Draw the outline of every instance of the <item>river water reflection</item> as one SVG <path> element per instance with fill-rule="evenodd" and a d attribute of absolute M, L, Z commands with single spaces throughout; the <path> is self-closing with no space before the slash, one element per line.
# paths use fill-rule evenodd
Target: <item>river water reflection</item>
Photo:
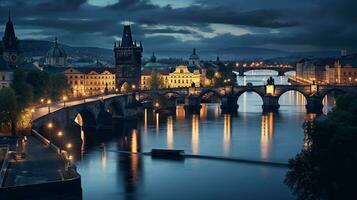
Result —
<path fill-rule="evenodd" d="M 85 142 L 82 148 L 82 153 L 75 161 L 82 178 L 83 194 L 84 199 L 212 199 L 295 199 L 283 183 L 287 168 L 272 167 L 232 162 L 196 159 L 187 159 L 179 161 L 156 160 L 147 156 L 119 154 L 117 150 L 122 150 L 134 152 L 147 152 L 154 148 L 181 149 L 190 154 L 235 157 L 253 160 L 260 160 L 285 163 L 303 148 L 304 140 L 302 125 L 305 119 L 310 116 L 306 114 L 305 107 L 306 101 L 302 95 L 292 91 L 284 94 L 279 101 L 280 106 L 279 113 L 262 114 L 261 107 L 262 101 L 256 93 L 245 93 L 238 100 L 239 107 L 238 116 L 221 115 L 219 104 L 203 104 L 199 115 L 186 114 L 182 106 L 177 107 L 176 116 L 164 117 L 146 110 L 142 121 L 133 126 L 117 130 L 115 135 L 109 136 L 102 140 L 94 142 Z M 238 80 L 240 85 L 251 81 L 254 85 L 263 84 L 268 77 L 252 72 L 252 74 Z M 276 83 L 287 83 L 287 77 L 280 77 L 274 76 Z M 331 98 L 323 100 L 330 109 L 335 101 Z"/>

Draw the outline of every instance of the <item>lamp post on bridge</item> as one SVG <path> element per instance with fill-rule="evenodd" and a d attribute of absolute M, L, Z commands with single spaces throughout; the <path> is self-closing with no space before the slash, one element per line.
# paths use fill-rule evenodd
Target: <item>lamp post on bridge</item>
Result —
<path fill-rule="evenodd" d="M 51 104 L 51 100 L 50 99 L 47 101 L 48 107 L 48 113 L 50 113 L 51 109 L 50 111 Z"/>

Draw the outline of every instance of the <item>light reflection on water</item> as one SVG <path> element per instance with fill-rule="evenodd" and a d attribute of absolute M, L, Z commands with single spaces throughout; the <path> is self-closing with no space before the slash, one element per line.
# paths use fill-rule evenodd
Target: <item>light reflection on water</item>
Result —
<path fill-rule="evenodd" d="M 187 159 L 179 161 L 156 160 L 146 156 L 118 154 L 115 150 L 124 150 L 134 152 L 147 152 L 154 148 L 183 149 L 187 153 L 245 158 L 255 160 L 263 160 L 281 162 L 286 162 L 304 147 L 304 138 L 302 126 L 304 120 L 315 116 L 306 113 L 305 106 L 306 102 L 305 97 L 299 93 L 292 91 L 284 94 L 278 102 L 281 106 L 278 113 L 262 114 L 262 101 L 259 95 L 249 92 L 244 93 L 238 100 L 239 108 L 238 116 L 220 115 L 220 104 L 202 104 L 201 112 L 197 115 L 191 115 L 186 113 L 182 105 L 177 107 L 175 116 L 164 117 L 146 110 L 142 121 L 132 127 L 125 128 L 116 131 L 115 135 L 103 141 L 84 144 L 83 148 L 84 156 L 76 163 L 82 179 L 84 199 L 227 199 L 257 199 L 294 199 L 283 182 L 286 169 L 263 166 L 218 161 Z M 238 82 L 244 82 L 263 83 L 269 76 L 258 75 L 239 78 Z M 331 108 L 334 102 L 333 98 L 329 97 L 323 100 L 329 106 L 323 109 Z M 287 78 L 274 76 L 278 84 L 287 82 Z"/>

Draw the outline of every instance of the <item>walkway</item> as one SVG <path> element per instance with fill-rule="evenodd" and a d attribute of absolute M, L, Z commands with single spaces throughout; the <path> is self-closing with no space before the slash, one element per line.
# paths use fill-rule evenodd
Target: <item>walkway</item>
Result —
<path fill-rule="evenodd" d="M 84 98 L 86 99 L 80 99 L 70 100 L 66 101 L 66 107 L 68 106 L 72 106 L 84 103 L 85 102 L 90 102 L 99 100 L 103 98 L 104 99 L 105 99 L 117 96 L 122 94 L 109 94 L 109 95 L 90 97 Z M 43 105 L 35 108 L 35 112 L 33 113 L 32 120 L 38 119 L 39 118 L 47 114 L 48 114 L 48 105 Z M 50 110 L 50 112 L 53 112 L 63 108 L 64 106 L 63 101 L 59 101 L 51 103 Z"/>
<path fill-rule="evenodd" d="M 58 180 L 62 180 L 62 176 L 61 171 L 64 171 L 65 165 L 64 161 L 51 149 L 32 136 L 29 136 L 27 142 L 23 146 L 24 151 L 26 155 L 25 159 L 17 162 L 13 160 L 10 161 L 7 173 L 4 184 L 5 187 L 23 185 L 40 183 Z"/>

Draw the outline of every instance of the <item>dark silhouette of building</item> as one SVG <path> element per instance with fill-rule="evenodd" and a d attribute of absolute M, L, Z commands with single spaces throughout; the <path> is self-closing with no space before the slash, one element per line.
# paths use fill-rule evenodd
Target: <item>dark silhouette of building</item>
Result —
<path fill-rule="evenodd" d="M 8 21 L 6 24 L 6 26 L 3 38 L 2 39 L 2 47 L 3 45 L 2 53 L 5 61 L 11 66 L 16 66 L 19 61 L 20 54 L 19 45 L 19 41 L 16 36 L 13 24 L 11 20 L 10 14 L 9 12 Z"/>
<path fill-rule="evenodd" d="M 136 42 L 137 41 L 133 42 L 130 25 L 124 25 L 122 41 L 117 43 L 116 41 L 114 44 L 115 61 L 116 71 L 116 81 L 119 88 L 126 82 L 130 85 L 134 85 L 138 87 L 140 83 L 141 69 L 141 61 L 143 49 L 141 41 L 139 46 Z"/>

